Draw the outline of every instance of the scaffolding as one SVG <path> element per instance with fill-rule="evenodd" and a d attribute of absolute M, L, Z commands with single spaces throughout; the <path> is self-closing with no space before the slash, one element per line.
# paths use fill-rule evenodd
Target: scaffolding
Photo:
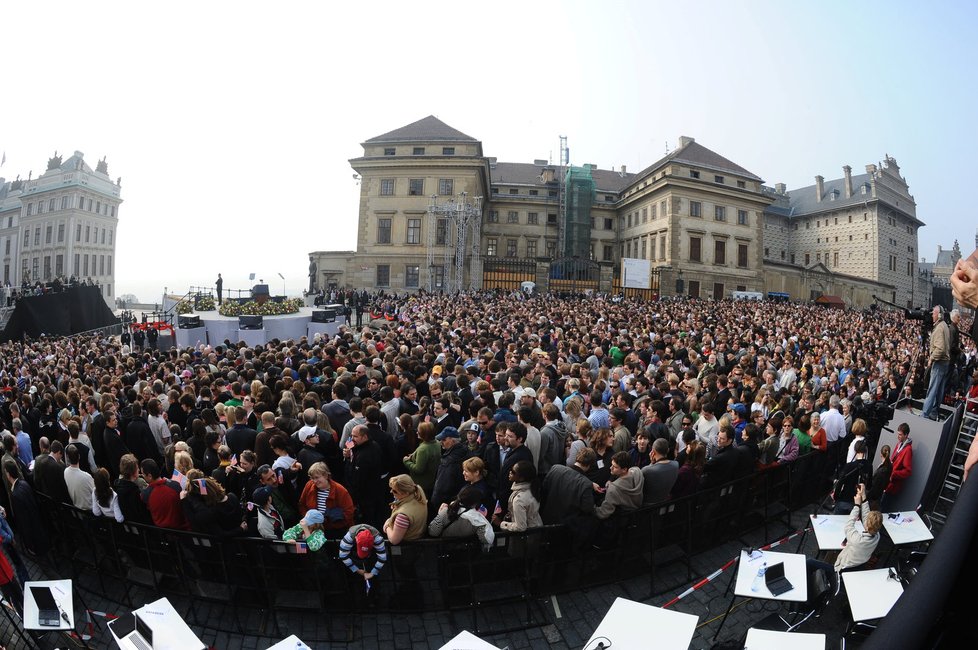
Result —
<path fill-rule="evenodd" d="M 589 260 L 591 256 L 591 209 L 595 196 L 595 187 L 590 168 L 570 166 L 564 179 L 564 193 L 566 198 L 563 203 L 562 225 L 563 229 L 562 246 L 560 253 L 563 258 Z"/>
<path fill-rule="evenodd" d="M 476 197 L 470 202 L 465 191 L 450 200 L 441 204 L 437 203 L 437 196 L 432 195 L 428 210 L 426 259 L 428 271 L 428 290 L 432 292 L 443 291 L 451 293 L 465 290 L 465 261 L 479 255 L 480 247 L 480 229 L 482 214 L 482 197 Z M 436 265 L 435 261 L 440 250 L 441 265 Z"/>

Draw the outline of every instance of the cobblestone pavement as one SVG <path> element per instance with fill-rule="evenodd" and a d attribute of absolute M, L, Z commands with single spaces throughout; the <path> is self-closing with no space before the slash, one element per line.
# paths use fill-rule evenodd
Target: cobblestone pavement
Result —
<path fill-rule="evenodd" d="M 692 580 L 687 580 L 685 564 L 674 561 L 661 567 L 656 574 L 656 594 L 650 596 L 650 577 L 646 575 L 615 584 L 563 594 L 533 603 L 532 612 L 541 625 L 509 633 L 492 633 L 512 625 L 523 612 L 514 608 L 491 609 L 478 612 L 478 635 L 498 647 L 513 650 L 527 648 L 582 649 L 617 596 L 660 606 L 721 567 L 747 545 L 759 546 L 793 533 L 782 524 L 780 528 L 768 530 L 769 538 L 763 539 L 761 530 L 692 557 Z M 358 649 L 379 648 L 437 649 L 463 629 L 476 630 L 472 611 L 462 610 L 454 613 L 442 612 L 413 615 L 375 614 L 332 620 L 328 617 L 299 613 L 283 613 L 279 617 L 281 635 L 275 636 L 268 625 L 265 634 L 233 634 L 191 625 L 203 641 L 217 650 L 234 649 L 263 650 L 289 634 L 310 638 L 334 638 L 331 643 L 312 643 L 313 647 Z M 726 591 L 732 568 L 675 604 L 673 610 L 696 615 L 700 620 L 690 648 L 710 648 L 732 596 Z M 782 611 L 774 602 L 738 598 L 717 640 L 721 642 L 740 642 L 748 629 L 766 617 Z M 120 615 L 127 610 L 112 601 L 83 592 L 88 609 Z M 95 631 L 89 643 L 92 648 L 115 648 L 102 618 L 103 628 Z M 195 609 L 196 618 L 203 621 L 227 615 L 226 607 L 215 605 Z M 12 632 L 6 620 L 0 617 L 0 638 L 9 650 L 27 647 L 12 638 Z M 48 638 L 41 641 L 41 648 L 79 647 L 75 641 Z M 795 552 L 801 538 L 796 537 L 777 550 Z M 813 535 L 807 535 L 803 549 L 812 556 L 815 552 Z M 841 623 L 843 612 L 834 612 L 838 621 L 831 621 L 832 612 L 827 611 L 822 623 Z M 793 523 L 799 525 L 808 518 L 801 512 L 794 514 Z M 655 647 L 655 628 L 649 628 L 649 648 Z M 40 577 L 40 568 L 31 566 L 34 578 Z M 144 602 L 156 599 L 152 593 L 146 592 Z M 175 601 L 178 610 L 185 610 L 187 605 Z M 248 620 L 248 627 L 257 629 L 256 621 Z"/>

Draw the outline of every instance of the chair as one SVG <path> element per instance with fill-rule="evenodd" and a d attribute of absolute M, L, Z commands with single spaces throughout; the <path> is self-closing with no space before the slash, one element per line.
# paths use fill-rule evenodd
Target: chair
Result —
<path fill-rule="evenodd" d="M 789 603 L 788 612 L 793 618 L 790 624 L 784 617 L 780 617 L 787 628 L 783 631 L 792 632 L 813 616 L 817 618 L 832 599 L 838 594 L 841 578 L 838 573 L 819 567 L 808 569 L 807 574 L 808 593 L 806 601 L 799 603 L 795 602 Z"/>

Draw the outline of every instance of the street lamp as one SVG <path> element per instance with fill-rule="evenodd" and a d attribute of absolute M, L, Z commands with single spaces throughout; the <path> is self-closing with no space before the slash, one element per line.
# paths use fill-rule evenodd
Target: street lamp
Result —
<path fill-rule="evenodd" d="M 283 281 L 283 297 L 287 297 L 286 289 L 286 285 L 285 278 L 281 273 L 277 273 L 277 274 Z"/>

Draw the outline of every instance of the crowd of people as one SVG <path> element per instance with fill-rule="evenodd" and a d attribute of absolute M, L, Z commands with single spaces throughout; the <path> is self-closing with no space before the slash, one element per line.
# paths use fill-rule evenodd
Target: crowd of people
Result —
<path fill-rule="evenodd" d="M 0 345 L 0 418 L 3 455 L 0 579 L 9 590 L 28 577 L 21 553 L 44 555 L 50 547 L 35 492 L 99 516 L 222 537 L 252 535 L 301 545 L 315 553 L 330 539 L 340 540 L 340 559 L 367 582 L 383 568 L 387 546 L 430 536 L 474 537 L 488 550 L 499 531 L 520 531 L 546 524 L 566 524 L 580 542 L 613 544 L 615 518 L 646 505 L 677 498 L 816 453 L 826 479 L 843 476 L 833 487 L 837 512 L 879 511 L 912 471 L 910 431 L 902 432 L 896 449 L 877 445 L 860 414 L 875 404 L 895 404 L 914 383 L 913 362 L 923 347 L 919 325 L 896 310 L 859 311 L 770 302 L 675 299 L 652 302 L 623 297 L 565 297 L 488 292 L 375 298 L 398 317 L 381 328 L 344 328 L 331 340 L 274 341 L 252 349 L 242 343 L 169 350 L 124 348 L 118 339 L 73 336 Z M 955 363 L 963 378 L 954 390 L 961 396 L 972 390 L 976 353 L 973 341 L 962 339 Z M 879 470 L 848 471 L 878 454 L 884 458 Z"/>

